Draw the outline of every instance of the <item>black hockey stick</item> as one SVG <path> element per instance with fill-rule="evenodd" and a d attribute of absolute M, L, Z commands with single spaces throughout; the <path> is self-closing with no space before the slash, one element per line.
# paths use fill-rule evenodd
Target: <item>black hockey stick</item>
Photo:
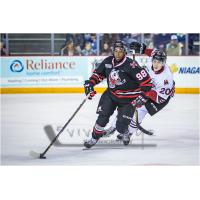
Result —
<path fill-rule="evenodd" d="M 151 130 L 147 130 L 142 127 L 138 121 L 138 112 L 136 109 L 135 113 L 136 111 L 136 125 L 139 130 L 143 133 L 148 135 L 152 135 L 155 133 Z"/>
<path fill-rule="evenodd" d="M 43 153 L 38 153 L 33 151 L 29 151 L 31 152 L 29 153 L 31 157 L 36 158 L 42 159 L 46 159 L 46 157 L 44 156 L 50 148 L 56 141 L 57 139 L 67 126 L 75 116 L 87 100 L 90 95 L 89 93 L 87 96 L 82 102 L 70 118 L 65 124 L 60 131 L 51 142 L 48 146 Z"/>
<path fill-rule="evenodd" d="M 144 129 L 138 122 L 138 117 L 137 115 L 136 117 L 136 124 L 139 130 L 144 133 L 148 135 L 153 135 L 154 134 L 153 131 Z M 132 56 L 133 61 L 135 61 L 135 50 L 133 49 L 131 50 Z M 138 115 L 138 113 L 136 114 Z"/>
<path fill-rule="evenodd" d="M 154 134 L 153 130 L 148 130 L 144 129 L 138 122 L 137 126 L 140 131 L 148 135 L 153 135 Z"/>

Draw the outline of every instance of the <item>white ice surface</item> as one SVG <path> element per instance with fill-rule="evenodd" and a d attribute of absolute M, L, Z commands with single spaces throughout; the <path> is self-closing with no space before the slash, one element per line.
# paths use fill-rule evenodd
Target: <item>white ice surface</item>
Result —
<path fill-rule="evenodd" d="M 73 147 L 58 147 L 52 146 L 47 153 L 47 159 L 43 160 L 39 159 L 32 159 L 29 155 L 29 151 L 43 152 L 50 142 L 45 133 L 43 127 L 48 124 L 53 125 L 56 131 L 57 127 L 64 125 L 85 97 L 83 94 L 39 94 L 29 95 L 1 95 L 1 164 L 4 165 L 199 165 L 199 95 L 176 95 L 174 99 L 167 105 L 167 107 L 153 117 L 148 116 L 142 125 L 146 128 L 155 129 L 156 136 L 144 136 L 144 144 L 154 144 L 154 147 L 142 146 L 142 137 L 134 135 L 132 139 L 133 145 L 128 147 L 121 145 L 111 146 L 113 147 L 96 145 L 92 150 L 83 150 L 83 146 Z M 100 95 L 96 95 L 94 100 L 86 102 L 83 107 L 59 138 L 62 143 L 71 143 L 82 144 L 84 139 L 87 139 L 88 132 L 91 131 L 97 117 L 96 113 L 96 109 Z M 115 139 L 116 135 L 111 138 Z"/>

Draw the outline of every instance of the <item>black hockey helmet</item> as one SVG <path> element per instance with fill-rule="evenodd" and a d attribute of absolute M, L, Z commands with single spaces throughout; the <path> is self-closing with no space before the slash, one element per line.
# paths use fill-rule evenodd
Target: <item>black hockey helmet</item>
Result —
<path fill-rule="evenodd" d="M 114 44 L 113 48 L 113 52 L 114 54 L 115 48 L 120 48 L 124 51 L 125 55 L 127 53 L 127 49 L 125 45 L 121 40 L 117 40 Z"/>
<path fill-rule="evenodd" d="M 153 51 L 151 57 L 152 55 L 152 61 L 155 60 L 161 61 L 161 62 L 165 63 L 167 58 L 167 54 L 166 56 L 165 52 L 161 51 L 157 49 Z"/>

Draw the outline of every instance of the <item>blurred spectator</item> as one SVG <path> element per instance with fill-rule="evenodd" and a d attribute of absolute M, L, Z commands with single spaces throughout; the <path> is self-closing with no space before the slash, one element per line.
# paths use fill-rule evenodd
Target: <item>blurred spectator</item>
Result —
<path fill-rule="evenodd" d="M 117 40 L 119 40 L 119 34 L 109 34 L 105 33 L 107 34 L 100 34 L 100 53 L 102 56 L 105 55 L 110 55 L 110 51 L 112 52 L 111 48 L 110 48 L 114 43 Z M 108 47 L 106 46 L 110 46 L 107 48 L 111 50 L 109 50 L 105 49 Z"/>
<path fill-rule="evenodd" d="M 119 36 L 119 34 L 113 33 L 115 34 L 110 34 L 111 40 L 111 46 L 113 46 L 113 45 L 116 41 L 120 39 Z"/>
<path fill-rule="evenodd" d="M 121 39 L 127 47 L 128 47 L 131 42 L 136 41 L 141 42 L 141 34 L 119 34 L 120 41 Z"/>
<path fill-rule="evenodd" d="M 189 51 L 189 55 L 198 55 L 199 57 L 200 53 L 200 34 L 198 33 L 191 33 L 193 34 L 189 34 L 188 37 L 189 42 L 188 47 Z"/>
<path fill-rule="evenodd" d="M 92 43 L 91 44 L 91 46 L 94 52 L 96 53 L 97 51 L 97 38 L 96 34 L 92 33 L 93 34 L 86 34 L 84 35 L 85 43 L 88 42 Z"/>
<path fill-rule="evenodd" d="M 94 51 L 96 55 L 97 49 L 97 39 L 96 34 L 91 34 L 91 42 L 90 40 L 92 48 Z"/>
<path fill-rule="evenodd" d="M 66 42 L 69 41 L 73 40 L 72 41 L 74 42 L 74 46 L 78 45 L 82 46 L 80 47 L 83 48 L 84 42 L 84 34 L 81 34 L 73 33 L 71 34 L 66 34 Z"/>
<path fill-rule="evenodd" d="M 170 44 L 169 42 L 166 46 L 166 51 L 167 55 L 172 56 L 178 56 L 182 55 L 182 45 L 178 42 L 178 38 L 177 35 L 172 35 L 171 38 Z"/>
<path fill-rule="evenodd" d="M 84 41 L 86 42 L 90 42 L 91 41 L 91 37 L 89 33 L 85 33 L 87 34 L 84 34 Z"/>
<path fill-rule="evenodd" d="M 71 41 L 73 41 L 74 45 L 75 48 L 78 53 L 81 54 L 81 51 L 84 47 L 84 34 L 79 34 L 73 33 L 71 34 L 66 34 L 66 42 Z"/>
<path fill-rule="evenodd" d="M 110 47 L 111 46 L 113 45 L 115 41 L 120 39 L 119 36 L 119 34 L 102 34 L 100 42 L 100 48 L 103 49 L 103 47 L 104 43 L 108 43 Z"/>
<path fill-rule="evenodd" d="M 2 56 L 6 56 L 7 54 L 7 52 L 5 46 L 3 42 L 0 42 L 1 54 L 0 55 Z"/>
<path fill-rule="evenodd" d="M 95 55 L 95 51 L 93 50 L 90 42 L 86 42 L 84 48 L 81 53 L 83 56 L 90 56 Z"/>
<path fill-rule="evenodd" d="M 144 42 L 147 46 L 147 48 L 149 48 L 153 49 L 154 47 L 153 38 L 154 34 L 151 34 L 147 33 L 145 34 L 144 35 Z"/>
<path fill-rule="evenodd" d="M 65 45 L 61 50 L 60 55 L 63 56 L 63 55 L 70 56 L 74 56 L 79 55 L 79 52 L 75 49 L 74 44 L 75 43 L 71 40 L 68 40 L 70 41 L 67 41 Z"/>
<path fill-rule="evenodd" d="M 104 43 L 108 43 L 110 46 L 111 42 L 109 34 L 103 34 L 101 37 L 101 42 L 100 40 L 101 44 L 101 48 L 103 48 L 103 45 Z"/>
<path fill-rule="evenodd" d="M 166 46 L 170 39 L 171 35 L 172 34 L 168 34 L 162 33 L 160 34 L 153 34 L 153 42 L 154 48 L 156 48 L 160 50 L 165 52 L 165 50 Z"/>
<path fill-rule="evenodd" d="M 103 50 L 102 48 L 101 55 L 104 56 L 108 56 L 112 54 L 112 51 L 108 42 L 105 42 L 103 45 Z"/>

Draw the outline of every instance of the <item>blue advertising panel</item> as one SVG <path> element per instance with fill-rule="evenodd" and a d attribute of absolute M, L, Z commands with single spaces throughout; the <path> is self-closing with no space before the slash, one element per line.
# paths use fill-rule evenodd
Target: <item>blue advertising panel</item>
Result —
<path fill-rule="evenodd" d="M 82 86 L 84 81 L 84 80 L 88 78 L 88 61 L 87 57 L 2 57 L 1 60 L 1 87 L 43 87 L 61 86 L 66 87 Z"/>

